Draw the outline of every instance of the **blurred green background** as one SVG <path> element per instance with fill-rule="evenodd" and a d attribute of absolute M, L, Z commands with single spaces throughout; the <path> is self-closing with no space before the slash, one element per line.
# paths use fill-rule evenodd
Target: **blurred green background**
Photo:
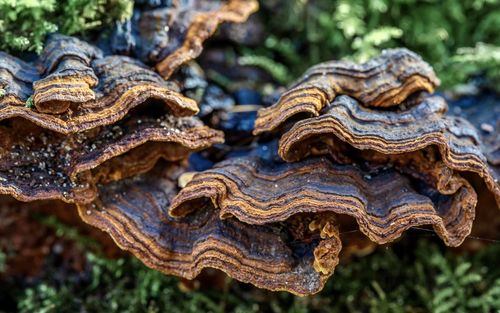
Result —
<path fill-rule="evenodd" d="M 406 47 L 416 52 L 432 65 L 442 80 L 444 88 L 466 82 L 471 75 L 485 74 L 495 86 L 500 80 L 500 0 L 343 0 L 338 1 L 322 0 L 311 1 L 305 0 L 286 0 L 261 1 L 262 15 L 268 23 L 266 27 L 267 37 L 262 47 L 255 49 L 252 53 L 285 65 L 286 73 L 277 74 L 285 82 L 299 75 L 311 65 L 326 60 L 347 58 L 362 62 L 378 54 L 382 48 L 399 47 Z"/>

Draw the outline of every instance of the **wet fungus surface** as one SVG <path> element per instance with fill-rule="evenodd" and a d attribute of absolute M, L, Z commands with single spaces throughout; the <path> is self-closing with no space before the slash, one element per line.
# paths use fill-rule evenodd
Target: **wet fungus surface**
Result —
<path fill-rule="evenodd" d="M 115 180 L 147 171 L 161 158 L 171 161 L 177 161 L 186 158 L 190 152 L 207 148 L 213 144 L 223 142 L 222 133 L 204 126 L 201 122 L 193 118 L 175 118 L 169 115 L 158 117 L 134 115 L 116 124 L 67 136 L 43 129 L 36 125 L 15 120 L 7 120 L 0 127 L 0 135 L 7 139 L 0 148 L 0 190 L 24 201 L 55 198 L 71 202 L 89 202 L 94 196 L 94 184 L 102 180 Z"/>

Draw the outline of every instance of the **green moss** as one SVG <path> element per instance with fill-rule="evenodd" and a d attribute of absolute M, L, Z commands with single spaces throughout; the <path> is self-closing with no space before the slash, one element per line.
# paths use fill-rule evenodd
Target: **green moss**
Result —
<path fill-rule="evenodd" d="M 49 33 L 57 31 L 68 35 L 77 34 L 97 27 L 109 25 L 116 20 L 123 20 L 131 15 L 133 4 L 132 0 L 47 0 L 40 1 L 35 0 L 0 0 L 0 50 L 5 50 L 10 52 L 23 51 L 33 51 L 40 53 L 42 49 L 45 36 Z"/>
<path fill-rule="evenodd" d="M 290 74 L 288 70 L 285 66 L 281 64 L 276 62 L 268 57 L 264 56 L 254 55 L 245 55 L 247 56 L 242 56 L 238 58 L 238 64 L 245 66 L 256 66 L 261 68 L 268 72 L 275 80 L 281 83 L 285 83 L 291 80 Z"/>
<path fill-rule="evenodd" d="M 60 25 L 61 32 L 71 35 L 102 26 L 111 25 L 114 20 L 124 21 L 132 15 L 133 2 L 126 0 L 95 0 L 91 1 L 85 0 L 69 0 L 67 3 L 61 6 L 62 12 L 64 19 L 59 19 L 58 25 Z"/>
<path fill-rule="evenodd" d="M 463 81 L 469 76 L 476 74 L 484 74 L 489 80 L 491 85 L 500 91 L 499 83 L 500 85 L 500 46 L 496 46 L 479 42 L 473 47 L 459 48 L 451 60 L 452 71 L 457 75 L 462 75 L 457 78 Z"/>
<path fill-rule="evenodd" d="M 28 108 L 32 108 L 34 104 L 33 100 L 33 96 L 31 96 L 26 100 L 25 105 L 25 107 Z"/>

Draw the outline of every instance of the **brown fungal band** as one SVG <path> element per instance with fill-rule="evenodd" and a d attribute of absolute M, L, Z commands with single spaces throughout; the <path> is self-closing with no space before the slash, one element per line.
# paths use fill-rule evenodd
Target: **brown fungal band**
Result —
<path fill-rule="evenodd" d="M 173 200 L 169 213 L 175 217 L 185 216 L 197 210 L 219 209 L 220 219 L 235 217 L 248 224 L 265 224 L 284 221 L 299 213 L 331 213 L 348 215 L 356 219 L 361 231 L 372 240 L 380 244 L 390 242 L 397 238 L 406 230 L 415 226 L 431 224 L 439 235 L 448 245 L 458 246 L 470 232 L 474 216 L 474 208 L 476 204 L 476 194 L 470 185 L 465 182 L 454 194 L 436 197 L 432 192 L 432 188 L 422 186 L 417 190 L 411 180 L 392 169 L 364 171 L 357 167 L 349 165 L 339 165 L 325 159 L 310 159 L 294 163 L 285 163 L 265 162 L 256 158 L 228 159 L 208 171 L 197 174 Z"/>
<path fill-rule="evenodd" d="M 163 78 L 167 79 L 181 65 L 195 58 L 201 54 L 203 47 L 203 42 L 215 33 L 219 24 L 226 22 L 235 23 L 241 23 L 247 20 L 250 14 L 257 10 L 259 3 L 255 0 L 192 0 L 188 1 L 176 1 L 164 8 L 148 9 L 137 11 L 131 21 L 132 25 L 121 25 L 128 30 L 120 29 L 115 43 L 112 47 L 116 52 L 137 55 L 143 62 L 156 64 L 156 69 Z M 120 43 L 120 38 L 130 42 Z"/>
<path fill-rule="evenodd" d="M 9 194 L 22 201 L 45 199 L 59 199 L 69 202 L 89 202 L 95 197 L 95 183 L 102 181 L 111 181 L 138 174 L 149 170 L 160 158 L 172 161 L 178 161 L 187 157 L 190 152 L 205 149 L 215 143 L 224 142 L 222 133 L 204 126 L 199 120 L 192 118 L 176 118 L 169 115 L 151 116 L 135 114 L 116 124 L 95 129 L 85 132 L 65 136 L 29 123 L 23 123 L 19 120 L 12 119 L 0 124 L 0 136 L 6 139 L 0 148 L 0 193 Z M 148 112 L 153 111 L 148 107 Z"/>
<path fill-rule="evenodd" d="M 416 54 L 406 49 L 390 49 L 384 51 L 380 56 L 362 64 L 358 64 L 345 61 L 333 61 L 322 63 L 312 67 L 281 96 L 277 103 L 268 108 L 260 110 L 255 125 L 255 134 L 273 130 L 294 116 L 306 114 L 313 116 L 319 116 L 321 110 L 339 95 L 348 95 L 360 101 L 366 107 L 390 107 L 399 105 L 414 93 L 422 91 L 432 92 L 440 83 L 431 67 Z"/>
<path fill-rule="evenodd" d="M 199 112 L 196 102 L 178 93 L 178 87 L 173 83 L 164 80 L 157 74 L 138 61 L 124 56 L 111 56 L 105 57 L 94 47 L 74 38 L 60 35 L 51 37 L 39 61 L 39 71 L 32 65 L 4 53 L 0 53 L 0 86 L 5 92 L 0 99 L 0 120 L 16 117 L 21 117 L 45 128 L 66 134 L 79 132 L 100 126 L 112 124 L 125 116 L 130 109 L 152 101 L 162 102 L 175 116 L 190 116 Z M 25 105 L 32 99 L 34 108 Z"/>
<path fill-rule="evenodd" d="M 99 186 L 99 197 L 91 204 L 78 204 L 79 213 L 84 221 L 109 233 L 119 246 L 131 252 L 148 266 L 165 273 L 191 279 L 197 276 L 203 268 L 215 268 L 223 271 L 240 281 L 251 283 L 259 287 L 274 290 L 284 290 L 301 295 L 316 293 L 320 290 L 338 262 L 338 254 L 341 248 L 339 233 L 334 224 L 334 218 L 330 216 L 323 216 L 316 218 L 309 216 L 298 216 L 284 222 L 261 225 L 250 225 L 235 219 L 219 219 L 216 211 L 212 209 L 201 209 L 181 218 L 172 218 L 166 213 L 171 199 L 177 191 L 176 179 L 184 170 L 173 164 L 160 163 L 154 170 L 133 179 L 127 179 Z"/>
<path fill-rule="evenodd" d="M 320 116 L 308 118 L 297 122 L 282 136 L 279 146 L 279 154 L 285 161 L 292 162 L 305 158 L 309 155 L 329 154 L 338 159 L 343 158 L 352 161 L 351 155 L 370 161 L 382 163 L 393 163 L 407 171 L 414 171 L 416 175 L 426 172 L 434 176 L 436 188 L 443 193 L 448 193 L 450 188 L 454 190 L 452 180 L 444 179 L 446 169 L 438 170 L 428 164 L 444 162 L 445 167 L 460 173 L 471 172 L 480 176 L 500 203 L 500 190 L 498 174 L 488 164 L 481 139 L 473 126 L 463 118 L 442 115 L 446 108 L 446 103 L 439 97 L 428 97 L 405 112 L 389 112 L 373 110 L 362 106 L 355 100 L 347 96 L 340 96 L 322 111 Z M 434 146 L 438 152 L 432 151 Z"/>

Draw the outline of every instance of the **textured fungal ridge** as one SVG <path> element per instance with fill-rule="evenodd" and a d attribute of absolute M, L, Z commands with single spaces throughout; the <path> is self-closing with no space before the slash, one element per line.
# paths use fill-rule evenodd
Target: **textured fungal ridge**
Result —
<path fill-rule="evenodd" d="M 173 83 L 166 81 L 139 61 L 123 56 L 106 56 L 97 48 L 76 38 L 55 34 L 50 37 L 42 54 L 35 63 L 29 64 L 5 53 L 0 53 L 0 86 L 3 91 L 0 100 L 0 193 L 11 195 L 19 200 L 59 199 L 68 202 L 87 203 L 96 197 L 96 183 L 117 180 L 149 171 L 159 159 L 177 161 L 185 159 L 190 152 L 200 150 L 223 141 L 223 133 L 207 127 L 191 116 L 199 111 L 196 102 L 177 93 L 178 87 Z"/>
<path fill-rule="evenodd" d="M 64 135 L 15 119 L 4 121 L 0 126 L 0 136 L 5 139 L 0 146 L 0 193 L 9 194 L 20 200 L 27 201 L 43 199 L 59 199 L 69 202 L 90 202 L 95 196 L 95 183 L 116 180 L 142 173 L 152 168 L 159 159 L 178 161 L 186 158 L 190 152 L 205 149 L 216 143 L 223 143 L 223 134 L 204 125 L 198 120 L 192 117 L 176 118 L 170 115 L 154 116 L 134 114 L 115 124 L 71 135 Z"/>
<path fill-rule="evenodd" d="M 156 68 L 162 77 L 167 78 L 182 64 L 199 56 L 203 48 L 203 42 L 209 38 L 216 30 L 219 24 L 226 22 L 239 23 L 246 21 L 250 14 L 257 10 L 258 4 L 256 0 L 191 0 L 187 1 L 173 1 L 164 7 L 152 8 L 147 6 L 141 10 L 136 10 L 132 19 L 118 26 L 115 32 L 112 45 L 113 50 L 117 53 L 135 54 L 144 62 L 156 64 Z"/>
<path fill-rule="evenodd" d="M 448 115 L 448 104 L 440 97 L 430 95 L 439 82 L 431 67 L 417 55 L 405 49 L 388 50 L 362 65 L 340 60 L 312 66 L 273 106 L 259 110 L 254 133 L 281 130 L 280 138 L 245 138 L 238 147 L 226 146 L 207 151 L 207 164 L 226 155 L 236 155 L 202 172 L 186 175 L 189 154 L 223 142 L 223 133 L 206 126 L 193 115 L 199 111 L 195 101 L 183 96 L 178 85 L 167 80 L 179 66 L 200 55 L 204 41 L 224 22 L 243 23 L 257 8 L 257 0 L 187 0 L 183 1 L 138 1 L 131 20 L 118 24 L 110 43 L 102 50 L 77 38 L 54 34 L 50 36 L 40 58 L 30 63 L 0 51 L 0 193 L 21 201 L 56 200 L 75 204 L 83 221 L 108 233 L 121 248 L 131 252 L 147 265 L 166 274 L 193 279 L 205 268 L 216 268 L 239 280 L 266 289 L 308 295 L 319 292 L 338 265 L 340 252 L 348 254 L 354 248 L 347 234 L 356 231 L 373 246 L 392 242 L 413 226 L 430 226 L 448 246 L 459 246 L 471 232 L 478 202 L 483 208 L 494 195 L 500 207 L 500 141 L 498 135 L 500 110 L 490 109 L 487 118 L 476 112 L 471 119 Z M 219 117 L 206 115 L 206 119 L 217 125 Z M 105 55 L 104 51 L 112 51 L 117 55 Z"/>
<path fill-rule="evenodd" d="M 100 209 L 92 210 L 92 206 L 81 207 L 81 213 L 86 220 L 111 233 L 117 242 L 133 252 L 148 265 L 167 273 L 190 278 L 198 273 L 201 265 L 218 268 L 239 280 L 272 290 L 283 290 L 302 295 L 317 293 L 337 266 L 343 228 L 352 229 L 343 216 L 353 218 L 361 231 L 374 242 L 381 244 L 393 241 L 409 228 L 421 225 L 431 225 L 442 239 L 450 246 L 458 246 L 470 232 L 475 213 L 476 193 L 466 182 L 453 194 L 436 197 L 432 188 L 423 184 L 417 185 L 411 179 L 392 168 L 361 169 L 357 166 L 336 164 L 325 158 L 313 158 L 293 163 L 265 160 L 255 157 L 227 159 L 207 171 L 199 173 L 175 196 L 170 205 L 168 200 L 151 202 L 160 197 L 151 191 L 145 192 L 145 187 L 138 188 L 137 182 L 132 183 L 137 196 L 127 192 L 117 195 L 116 190 L 108 192 L 116 199 L 101 199 Z M 218 238 L 211 247 L 205 246 L 204 254 L 193 253 L 196 248 L 189 245 L 188 269 L 166 268 L 177 256 L 172 250 L 190 240 L 189 236 L 169 229 L 169 223 L 187 221 L 192 228 L 192 221 L 209 214 L 218 227 L 210 234 L 210 238 Z M 141 246 L 154 248 L 142 250 L 119 229 L 135 229 L 130 238 L 141 238 Z M 147 205 L 155 207 L 147 214 L 143 213 L 149 208 L 137 206 L 139 194 L 148 198 Z M 246 260 L 231 261 L 238 265 L 237 271 L 227 265 L 228 260 L 242 257 Z M 169 232 L 182 237 L 183 241 L 167 239 Z M 139 227 L 153 220 L 154 227 Z M 159 183 L 144 184 L 150 189 Z M 195 242 L 207 243 L 203 236 Z M 284 248 L 291 253 L 286 257 L 282 252 Z M 221 254 L 215 255 L 212 249 L 220 249 Z M 226 225 L 234 225 L 234 230 L 225 229 Z M 205 222 L 204 227 L 214 227 L 210 223 Z M 230 243 L 231 248 L 219 248 Z M 211 262 L 204 260 L 212 254 Z M 169 189 L 163 184 L 163 192 Z M 248 260 L 259 260 L 254 264 Z M 151 256 L 153 250 L 158 256 Z"/>
<path fill-rule="evenodd" d="M 255 125 L 255 133 L 257 134 L 277 128 L 287 120 L 299 114 L 305 114 L 313 116 L 319 115 L 321 110 L 339 95 L 348 95 L 360 101 L 364 106 L 386 108 L 400 105 L 412 94 L 423 91 L 432 92 L 440 83 L 431 67 L 416 54 L 406 49 L 390 49 L 384 51 L 381 55 L 363 64 L 358 64 L 346 61 L 332 61 L 319 64 L 312 67 L 283 94 L 277 103 L 270 107 L 260 110 Z"/>
<path fill-rule="evenodd" d="M 163 79 L 157 74 L 138 61 L 124 56 L 106 56 L 97 48 L 76 38 L 55 34 L 50 37 L 40 58 L 33 64 L 25 62 L 13 56 L 0 52 L 0 87 L 3 91 L 0 97 L 0 120 L 16 117 L 21 117 L 46 128 L 65 134 L 83 131 L 99 126 L 112 124 L 124 117 L 129 110 L 142 104 L 153 101 L 162 102 L 176 116 L 189 116 L 198 113 L 198 107 L 194 101 L 181 95 L 176 85 Z"/>
<path fill-rule="evenodd" d="M 418 189 L 414 187 L 410 180 L 393 169 L 382 169 L 362 170 L 356 166 L 335 164 L 323 158 L 314 158 L 294 163 L 280 163 L 264 161 L 254 158 L 243 158 L 224 161 L 214 168 L 198 174 L 173 200 L 169 213 L 174 217 L 185 216 L 204 207 L 218 208 L 221 219 L 235 217 L 241 221 L 250 224 L 265 224 L 284 221 L 299 213 L 312 214 L 324 213 L 348 215 L 356 219 L 361 231 L 372 240 L 380 244 L 390 242 L 399 237 L 408 228 L 420 225 L 431 224 L 439 235 L 448 245 L 457 246 L 463 241 L 470 231 L 474 217 L 474 208 L 476 204 L 476 193 L 466 182 L 453 194 L 436 198 L 426 192 L 424 186 Z"/>
<path fill-rule="evenodd" d="M 342 162 L 356 161 L 358 157 L 376 163 L 394 163 L 403 171 L 414 176 L 428 175 L 435 182 L 434 187 L 444 195 L 456 190 L 455 180 L 450 178 L 462 173 L 471 172 L 480 176 L 500 204 L 500 189 L 498 171 L 488 163 L 487 156 L 488 150 L 474 126 L 463 118 L 443 115 L 447 107 L 445 101 L 438 96 L 424 97 L 414 106 L 404 112 L 387 112 L 365 108 L 357 101 L 347 96 L 340 96 L 322 110 L 319 116 L 304 119 L 296 123 L 282 137 L 279 144 L 279 154 L 285 161 L 292 162 L 305 158 L 310 155 L 330 155 Z M 479 189 L 485 188 L 479 185 Z"/>
<path fill-rule="evenodd" d="M 216 210 L 212 208 L 201 208 L 182 218 L 172 218 L 167 213 L 170 201 L 177 191 L 176 177 L 184 170 L 173 164 L 160 163 L 154 170 L 133 179 L 127 179 L 99 186 L 99 198 L 89 205 L 78 204 L 79 212 L 84 221 L 109 233 L 119 246 L 131 252 L 149 266 L 165 273 L 191 279 L 197 276 L 206 267 L 216 268 L 241 281 L 272 290 L 284 290 L 303 295 L 318 292 L 332 273 L 338 262 L 338 254 L 341 248 L 339 234 L 333 215 L 313 216 L 297 216 L 278 223 L 270 223 L 263 225 L 251 225 L 235 219 L 220 219 Z"/>

